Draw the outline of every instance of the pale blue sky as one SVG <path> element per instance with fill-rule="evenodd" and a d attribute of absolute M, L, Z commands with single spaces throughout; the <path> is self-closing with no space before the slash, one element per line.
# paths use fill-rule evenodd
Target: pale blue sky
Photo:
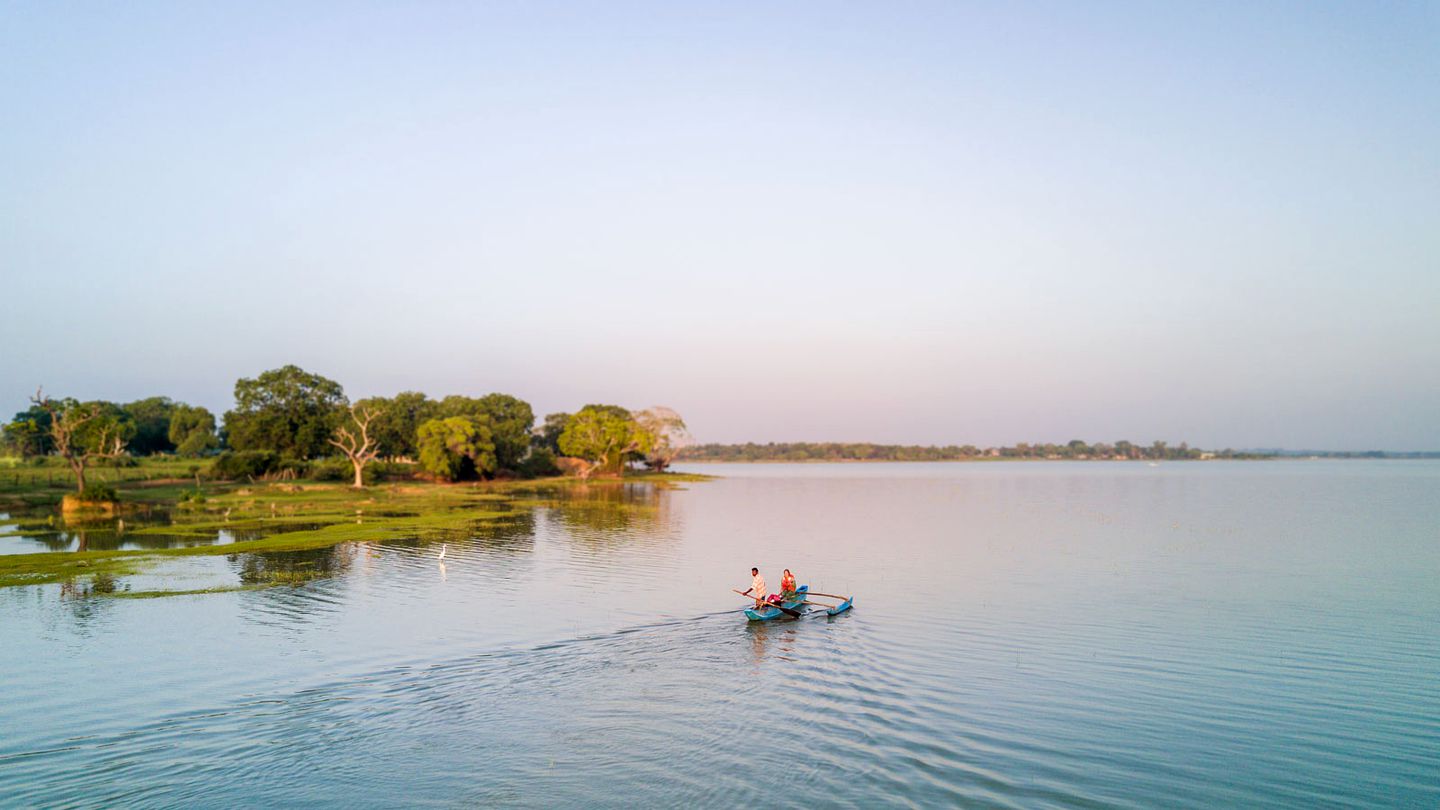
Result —
<path fill-rule="evenodd" d="M 291 362 L 340 380 L 350 394 L 511 392 L 545 413 L 596 401 L 676 407 L 702 440 L 864 440 L 929 443 L 1183 439 L 1202 446 L 1440 449 L 1440 5 L 1429 3 L 1158 4 L 752 3 L 45 4 L 0 5 L 0 413 L 16 412 L 39 383 L 58 394 L 126 400 L 157 393 L 225 410 L 235 378 Z"/>

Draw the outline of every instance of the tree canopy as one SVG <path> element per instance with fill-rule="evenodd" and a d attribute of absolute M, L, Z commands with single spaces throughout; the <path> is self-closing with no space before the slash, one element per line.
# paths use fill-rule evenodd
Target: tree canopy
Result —
<path fill-rule="evenodd" d="M 487 417 L 483 416 L 455 416 L 427 421 L 418 426 L 417 437 L 420 464 L 424 469 L 441 478 L 451 481 L 492 474 L 496 468 L 495 447 L 492 430 Z"/>
<path fill-rule="evenodd" d="M 177 403 L 172 410 L 167 433 L 175 452 L 181 456 L 196 457 L 203 455 L 219 446 L 214 415 L 206 408 Z"/>
<path fill-rule="evenodd" d="M 168 437 L 172 416 L 178 404 L 166 397 L 156 396 L 136 401 L 120 406 L 134 426 L 134 433 L 128 443 L 128 451 L 135 455 L 149 455 L 174 451 L 176 446 Z"/>
<path fill-rule="evenodd" d="M 653 470 L 662 471 L 668 468 L 681 451 L 694 442 L 683 420 L 676 411 L 667 407 L 655 406 L 637 414 L 635 418 L 640 427 L 653 437 L 650 448 L 644 455 L 644 463 Z"/>
<path fill-rule="evenodd" d="M 545 416 L 543 423 L 535 428 L 532 433 L 532 444 L 537 448 L 545 449 L 557 455 L 561 453 L 559 446 L 559 440 L 572 414 L 563 413 L 552 413 Z"/>
<path fill-rule="evenodd" d="M 33 405 L 26 410 L 18 412 L 12 420 L 4 426 L 4 437 L 6 450 L 22 457 L 44 456 L 54 452 L 54 442 L 50 432 L 51 416 L 47 410 L 38 405 Z"/>
<path fill-rule="evenodd" d="M 339 383 L 291 365 L 261 373 L 257 378 L 241 378 L 235 385 L 236 407 L 224 415 L 225 429 L 229 446 L 236 450 L 271 450 L 292 458 L 305 459 L 318 457 L 329 453 L 329 440 L 348 401 Z"/>
<path fill-rule="evenodd" d="M 38 391 L 31 401 L 50 415 L 49 430 L 55 452 L 65 459 L 75 474 L 78 493 L 83 495 L 86 490 L 85 470 L 90 461 L 102 458 L 114 458 L 123 454 L 126 442 L 133 434 L 134 428 L 125 418 L 120 408 L 112 403 L 100 401 L 82 403 L 70 398 L 55 400 Z"/>
<path fill-rule="evenodd" d="M 468 416 L 481 417 L 490 427 L 495 448 L 496 462 L 501 469 L 517 469 L 529 450 L 530 442 L 530 432 L 534 422 L 533 411 L 529 403 L 507 394 L 492 393 L 478 398 L 456 395 L 447 396 L 438 403 L 437 413 L 441 417 Z"/>
<path fill-rule="evenodd" d="M 559 447 L 567 455 L 584 459 L 594 465 L 597 471 L 607 474 L 616 474 L 622 470 L 628 455 L 649 453 L 656 438 L 648 431 L 624 408 L 612 405 L 587 405 L 569 419 L 559 439 Z"/>
<path fill-rule="evenodd" d="M 390 397 L 373 397 L 356 403 L 377 412 L 371 428 L 380 456 L 390 458 L 414 458 L 418 457 L 417 434 L 419 425 L 439 415 L 439 405 L 421 392 L 405 391 Z"/>

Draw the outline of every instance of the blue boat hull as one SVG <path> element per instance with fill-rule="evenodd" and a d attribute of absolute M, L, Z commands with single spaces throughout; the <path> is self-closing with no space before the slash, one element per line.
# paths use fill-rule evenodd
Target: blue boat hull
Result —
<path fill-rule="evenodd" d="M 786 617 L 786 614 L 774 607 L 766 607 L 758 609 L 752 608 L 746 609 L 744 613 L 750 621 L 766 621 L 778 618 Z M 797 587 L 797 599 L 782 603 L 784 607 L 794 610 L 801 610 L 803 603 L 808 591 L 808 584 Z"/>
<path fill-rule="evenodd" d="M 853 605 L 853 596 L 839 605 L 826 610 L 827 615 L 834 616 L 849 610 Z"/>

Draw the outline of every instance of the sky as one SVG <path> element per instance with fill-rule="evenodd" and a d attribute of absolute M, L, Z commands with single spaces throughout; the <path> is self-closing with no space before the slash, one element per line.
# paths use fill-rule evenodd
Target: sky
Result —
<path fill-rule="evenodd" d="M 529 400 L 540 414 L 599 402 L 676 408 L 700 441 L 857 441 L 991 445 L 1030 441 L 1170 441 L 1212 447 L 1440 450 L 1440 5 L 1432 3 L 901 3 L 745 3 L 4 3 L 0 16 L 0 415 L 24 409 L 32 392 L 123 401 L 161 394 L 224 412 L 236 381 L 291 362 L 341 382 L 352 398 L 418 389 L 435 396 L 503 391 Z"/>

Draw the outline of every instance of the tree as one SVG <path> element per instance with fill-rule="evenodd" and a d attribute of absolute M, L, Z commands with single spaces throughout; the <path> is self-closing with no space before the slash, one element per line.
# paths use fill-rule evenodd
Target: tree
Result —
<path fill-rule="evenodd" d="M 4 429 L 5 442 L 7 449 L 23 457 L 45 456 L 53 452 L 54 444 L 50 432 L 51 417 L 47 410 L 37 405 L 32 405 L 29 409 L 16 414 L 14 418 Z"/>
<path fill-rule="evenodd" d="M 229 447 L 238 451 L 255 450 L 270 450 L 292 458 L 307 459 L 326 454 L 332 432 L 347 401 L 339 383 L 291 365 L 261 373 L 256 379 L 242 378 L 235 385 L 236 407 L 224 415 Z"/>
<path fill-rule="evenodd" d="M 537 448 L 547 449 L 558 456 L 561 452 L 559 446 L 559 440 L 572 414 L 567 413 L 554 413 L 546 415 L 543 423 L 534 430 L 532 441 Z"/>
<path fill-rule="evenodd" d="M 363 471 L 365 464 L 374 459 L 378 452 L 377 442 L 369 435 L 369 425 L 375 418 L 378 411 L 353 404 L 348 411 L 355 430 L 349 425 L 339 425 L 329 443 L 342 451 L 353 466 L 354 472 L 353 488 L 363 489 Z"/>
<path fill-rule="evenodd" d="M 506 394 L 493 393 L 479 398 L 457 395 L 447 396 L 439 403 L 438 412 L 441 417 L 466 416 L 475 416 L 487 419 L 492 430 L 498 467 L 516 470 L 528 451 L 530 442 L 530 431 L 534 422 L 533 410 L 527 402 Z"/>
<path fill-rule="evenodd" d="M 214 415 L 203 407 L 186 405 L 182 403 L 175 406 L 172 412 L 168 429 L 168 438 L 178 454 L 187 457 L 198 457 L 219 446 Z"/>
<path fill-rule="evenodd" d="M 559 441 L 560 449 L 567 455 L 582 458 L 592 463 L 591 472 L 598 471 L 609 474 L 619 474 L 629 454 L 646 454 L 652 449 L 655 437 L 635 420 L 626 409 L 611 405 L 587 405 L 569 419 Z"/>
<path fill-rule="evenodd" d="M 416 432 L 421 466 L 437 476 L 452 481 L 477 475 L 492 474 L 496 467 L 495 447 L 490 426 L 484 417 L 470 416 L 454 416 L 442 419 L 431 419 L 421 424 Z"/>
<path fill-rule="evenodd" d="M 378 397 L 363 400 L 359 403 L 378 412 L 374 422 L 371 426 L 371 434 L 375 439 L 380 457 L 393 458 L 415 458 L 418 454 L 416 439 L 419 425 L 439 415 L 439 404 L 428 398 L 423 392 L 406 391 L 389 398 Z"/>
<path fill-rule="evenodd" d="M 655 406 L 636 415 L 636 421 L 642 429 L 650 433 L 653 437 L 652 445 L 644 459 L 646 466 L 657 471 L 664 471 L 683 449 L 693 444 L 693 439 L 681 417 L 671 408 L 660 406 Z"/>
<path fill-rule="evenodd" d="M 152 397 L 120 406 L 135 426 L 134 436 L 129 441 L 129 451 L 135 455 L 148 455 L 175 451 L 175 444 L 169 439 L 169 428 L 173 413 L 178 405 L 166 397 Z"/>
<path fill-rule="evenodd" d="M 531 429 L 534 423 L 534 414 L 530 404 L 513 396 L 501 393 L 492 393 L 480 398 L 481 412 L 490 418 L 495 447 L 496 463 L 501 469 L 516 470 L 529 451 Z"/>
<path fill-rule="evenodd" d="M 83 496 L 86 487 L 85 470 L 90 460 L 120 457 L 124 452 L 129 426 L 106 402 L 79 403 L 72 399 L 52 400 L 45 396 L 42 389 L 37 391 L 31 401 L 50 415 L 50 433 L 55 451 L 65 459 L 76 476 L 77 492 Z"/>

